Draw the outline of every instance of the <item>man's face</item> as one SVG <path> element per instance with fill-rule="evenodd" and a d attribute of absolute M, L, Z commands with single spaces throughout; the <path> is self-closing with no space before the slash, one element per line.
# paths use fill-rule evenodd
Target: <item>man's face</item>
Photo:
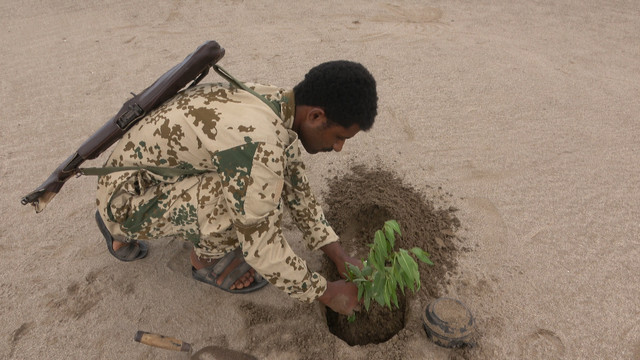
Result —
<path fill-rule="evenodd" d="M 329 121 L 325 118 L 318 121 L 307 122 L 300 128 L 299 137 L 306 151 L 311 154 L 315 154 L 319 152 L 341 151 L 346 140 L 351 138 L 359 132 L 360 128 L 358 124 L 354 124 L 348 128 L 342 126 Z"/>

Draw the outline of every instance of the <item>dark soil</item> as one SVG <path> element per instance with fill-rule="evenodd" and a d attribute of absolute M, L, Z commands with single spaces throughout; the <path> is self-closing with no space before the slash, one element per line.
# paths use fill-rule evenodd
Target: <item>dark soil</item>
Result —
<path fill-rule="evenodd" d="M 454 216 L 455 208 L 438 209 L 419 191 L 405 184 L 393 173 L 379 169 L 369 169 L 363 166 L 352 167 L 352 172 L 343 176 L 336 176 L 329 183 L 329 190 L 325 197 L 326 209 L 325 214 L 329 222 L 341 238 L 341 244 L 350 255 L 363 259 L 367 256 L 375 231 L 382 228 L 385 221 L 395 219 L 400 225 L 403 234 L 396 240 L 396 247 L 408 249 L 418 246 L 429 253 L 434 266 L 419 263 L 422 288 L 415 294 L 407 291 L 407 297 L 418 296 L 426 305 L 427 300 L 439 297 L 439 287 L 445 279 L 445 274 L 455 269 L 457 248 L 454 242 L 454 232 L 460 225 L 459 220 Z M 355 322 L 349 324 L 345 317 L 327 309 L 327 323 L 332 333 L 351 345 L 385 342 L 405 327 L 406 307 L 406 300 L 403 296 L 399 309 L 389 310 L 372 303 L 371 311 L 358 313 Z M 335 280 L 339 278 L 334 266 L 326 258 L 323 272 L 329 280 Z"/>

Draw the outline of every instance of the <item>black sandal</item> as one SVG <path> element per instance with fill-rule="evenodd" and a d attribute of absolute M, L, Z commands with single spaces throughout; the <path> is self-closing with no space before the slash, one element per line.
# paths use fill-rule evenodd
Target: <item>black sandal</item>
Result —
<path fill-rule="evenodd" d="M 197 270 L 192 266 L 192 277 L 197 280 L 231 293 L 249 293 L 260 289 L 269 284 L 269 282 L 255 271 L 254 277 L 254 281 L 247 287 L 239 289 L 229 289 L 234 283 L 251 269 L 251 266 L 245 262 L 242 254 L 239 248 L 227 253 L 221 258 L 216 261 L 213 265 Z M 233 261 L 238 257 L 242 258 L 242 262 L 226 276 L 221 285 L 217 285 L 217 279 Z"/>
<path fill-rule="evenodd" d="M 97 210 L 95 216 L 97 224 L 106 241 L 109 252 L 116 258 L 119 260 L 128 262 L 144 258 L 148 252 L 148 245 L 142 241 L 133 240 L 129 242 L 124 246 L 115 251 L 113 248 L 113 243 L 114 239 L 106 227 L 98 211 Z"/>

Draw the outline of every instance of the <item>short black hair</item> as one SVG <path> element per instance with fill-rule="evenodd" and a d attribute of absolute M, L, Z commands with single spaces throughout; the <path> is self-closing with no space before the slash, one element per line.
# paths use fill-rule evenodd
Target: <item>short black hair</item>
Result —
<path fill-rule="evenodd" d="M 323 108 L 328 120 L 347 128 L 357 123 L 362 131 L 367 131 L 372 127 L 377 113 L 377 95 L 375 79 L 371 74 L 362 64 L 344 60 L 337 60 L 323 63 L 312 68 L 305 76 L 304 80 L 294 87 L 295 105 L 302 105 L 315 106 Z"/>

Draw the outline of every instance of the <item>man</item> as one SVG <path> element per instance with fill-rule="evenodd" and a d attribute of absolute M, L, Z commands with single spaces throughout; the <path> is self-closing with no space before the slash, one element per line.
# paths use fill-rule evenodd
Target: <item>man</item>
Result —
<path fill-rule="evenodd" d="M 343 280 L 328 282 L 319 274 L 308 269 L 305 262 L 294 253 L 281 234 L 282 211 L 287 207 L 310 248 L 322 250 L 335 264 L 340 274 L 345 273 L 345 262 L 360 265 L 359 261 L 346 255 L 311 191 L 300 156 L 300 142 L 308 153 L 340 151 L 346 141 L 361 131 L 370 130 L 377 113 L 377 96 L 375 80 L 361 64 L 347 61 L 332 61 L 314 67 L 292 91 L 258 84 L 248 84 L 250 90 L 240 84 L 203 84 L 183 91 L 149 114 L 128 131 L 115 147 L 105 166 L 117 168 L 115 172 L 100 177 L 98 182 L 96 219 L 112 255 L 125 262 L 145 257 L 149 248 L 143 240 L 167 236 L 179 236 L 193 243 L 191 258 L 193 278 L 231 292 L 240 293 L 258 290 L 269 282 L 296 299 L 309 302 L 317 300 L 342 314 L 349 314 L 358 306 L 356 286 Z M 180 169 L 179 173 L 161 171 L 167 169 Z"/>

